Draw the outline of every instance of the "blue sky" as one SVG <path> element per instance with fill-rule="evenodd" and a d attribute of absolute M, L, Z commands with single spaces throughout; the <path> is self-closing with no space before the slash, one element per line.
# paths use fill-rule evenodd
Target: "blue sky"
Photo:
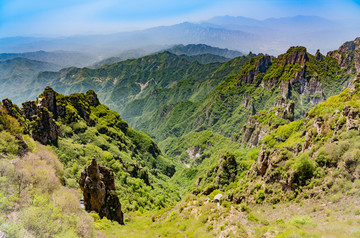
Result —
<path fill-rule="evenodd" d="M 360 11 L 360 0 L 241 0 L 155 0 L 151 1 L 147 0 L 0 0 L 0 37 L 17 36 L 65 36 L 77 34 L 96 34 L 111 33 L 141 29 L 162 25 L 170 25 L 186 21 L 195 22 L 222 15 L 242 16 L 260 19 L 272 17 L 283 17 L 299 15 L 314 15 L 336 20 L 341 20 L 346 22 L 359 21 Z"/>

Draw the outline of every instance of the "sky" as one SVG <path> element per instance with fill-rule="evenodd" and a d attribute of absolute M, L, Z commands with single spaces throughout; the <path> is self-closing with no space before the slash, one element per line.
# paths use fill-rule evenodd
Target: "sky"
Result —
<path fill-rule="evenodd" d="M 288 17 L 299 15 L 311 15 L 323 17 L 332 20 L 339 20 L 349 22 L 358 22 L 360 18 L 360 0 L 232 0 L 113 0 L 0 0 L 0 38 L 15 36 L 63 36 L 93 34 L 104 34 L 135 30 L 164 25 L 170 25 L 186 21 L 197 22 L 216 16 L 228 15 L 249 17 L 257 19 Z"/>

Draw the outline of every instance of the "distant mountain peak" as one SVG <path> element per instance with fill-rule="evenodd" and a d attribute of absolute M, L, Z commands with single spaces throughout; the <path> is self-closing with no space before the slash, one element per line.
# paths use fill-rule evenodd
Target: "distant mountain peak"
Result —
<path fill-rule="evenodd" d="M 220 56 L 228 58 L 233 58 L 244 55 L 243 53 L 238 51 L 232 50 L 225 48 L 214 47 L 206 44 L 190 44 L 186 45 L 180 44 L 172 47 L 173 48 L 168 49 L 168 51 L 174 53 L 178 55 L 182 55 L 182 54 L 191 56 L 196 55 L 211 54 Z"/>

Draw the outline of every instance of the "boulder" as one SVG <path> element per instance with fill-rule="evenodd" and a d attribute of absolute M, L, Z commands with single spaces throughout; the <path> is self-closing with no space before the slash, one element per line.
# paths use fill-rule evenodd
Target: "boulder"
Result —
<path fill-rule="evenodd" d="M 219 202 L 222 197 L 223 197 L 223 195 L 219 193 L 220 194 L 215 195 L 213 201 L 215 202 Z"/>

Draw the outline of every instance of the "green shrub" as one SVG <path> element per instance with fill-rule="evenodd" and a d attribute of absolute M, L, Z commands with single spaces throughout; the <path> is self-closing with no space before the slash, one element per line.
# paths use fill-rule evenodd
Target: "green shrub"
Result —
<path fill-rule="evenodd" d="M 242 213 L 243 212 L 250 213 L 250 209 L 245 203 L 241 203 L 240 205 Z"/>
<path fill-rule="evenodd" d="M 254 222 L 259 223 L 260 221 L 255 215 L 251 214 L 247 216 L 247 218 L 249 221 L 253 221 Z"/>
<path fill-rule="evenodd" d="M 208 215 L 204 214 L 202 214 L 199 218 L 198 220 L 202 223 L 204 223 L 205 224 L 208 220 Z"/>
<path fill-rule="evenodd" d="M 14 155 L 18 154 L 19 151 L 19 147 L 17 143 L 17 139 L 7 131 L 1 131 L 0 134 L 0 154 L 5 154 Z"/>
<path fill-rule="evenodd" d="M 265 200 L 265 192 L 263 190 L 259 190 L 257 194 L 255 195 L 255 199 L 256 203 L 260 204 L 261 203 Z"/>
<path fill-rule="evenodd" d="M 304 184 L 306 180 L 312 178 L 314 170 L 314 166 L 312 161 L 308 158 L 308 155 L 304 154 L 302 155 L 296 159 L 292 167 L 293 168 L 295 172 L 294 173 L 296 179 L 299 183 L 300 184 Z"/>
<path fill-rule="evenodd" d="M 291 224 L 293 224 L 299 227 L 299 226 L 308 225 L 316 225 L 310 216 L 296 216 L 292 218 L 289 222 Z"/>

